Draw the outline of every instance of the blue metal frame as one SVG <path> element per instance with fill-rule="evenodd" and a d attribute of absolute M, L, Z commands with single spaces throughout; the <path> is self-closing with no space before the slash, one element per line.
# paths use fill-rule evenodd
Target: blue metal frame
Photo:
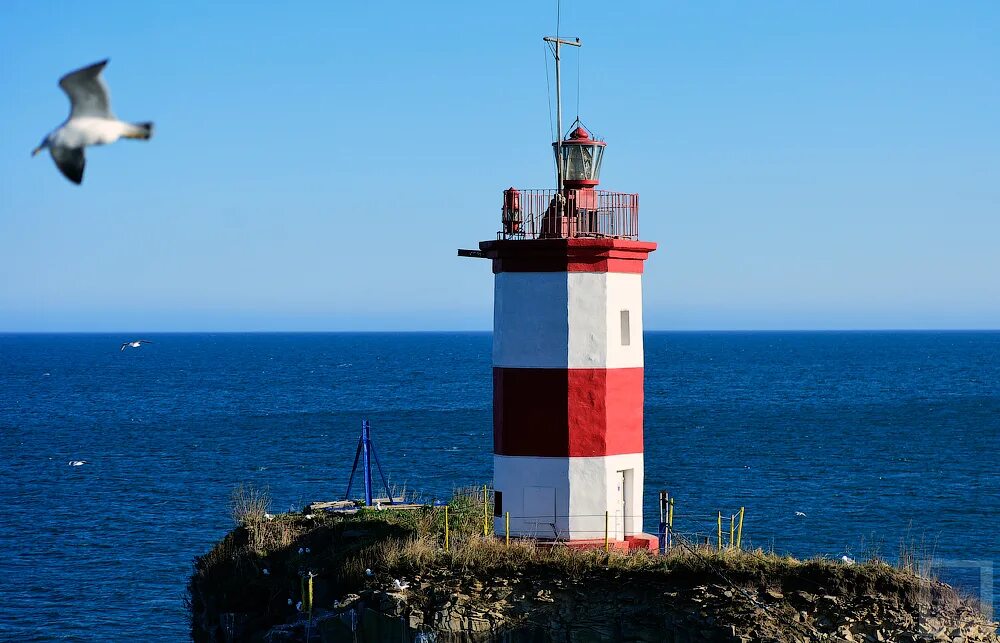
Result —
<path fill-rule="evenodd" d="M 363 420 L 361 437 L 360 437 L 346 493 L 344 498 L 349 499 L 359 459 L 362 459 L 363 472 L 363 479 L 365 490 L 365 502 L 368 507 L 373 505 L 373 492 L 371 459 L 374 458 L 389 504 L 395 504 L 390 491 L 376 452 L 370 438 L 370 424 L 368 420 Z"/>

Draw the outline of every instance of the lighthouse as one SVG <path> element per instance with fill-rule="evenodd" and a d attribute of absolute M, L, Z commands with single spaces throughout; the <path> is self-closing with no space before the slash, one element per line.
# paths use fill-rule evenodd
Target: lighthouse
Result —
<path fill-rule="evenodd" d="M 650 546 L 650 539 L 642 534 L 643 458 L 643 352 L 641 279 L 645 261 L 657 244 L 639 240 L 638 195 L 597 190 L 606 143 L 596 137 L 578 120 L 552 144 L 558 178 L 555 189 L 504 189 L 497 238 L 479 243 L 479 251 L 459 251 L 464 255 L 491 258 L 494 277 L 493 396 L 494 529 L 513 536 L 583 543 L 608 539 L 618 546 Z M 580 42 L 546 38 L 554 47 L 558 79 L 559 46 Z"/>
<path fill-rule="evenodd" d="M 642 534 L 643 446 L 643 358 L 641 277 L 646 258 L 656 245 L 638 240 L 638 195 L 596 190 L 604 145 L 579 125 L 561 144 L 566 173 L 563 190 L 504 190 L 499 238 L 479 243 L 482 254 L 492 260 L 494 276 L 493 390 L 495 525 L 502 534 L 505 514 L 509 514 L 511 535 L 574 541 L 603 539 L 607 524 L 610 538 L 620 541 Z"/>

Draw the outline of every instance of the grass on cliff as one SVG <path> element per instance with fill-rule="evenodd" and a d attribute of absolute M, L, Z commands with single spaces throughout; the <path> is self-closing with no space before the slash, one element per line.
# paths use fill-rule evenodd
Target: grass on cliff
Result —
<path fill-rule="evenodd" d="M 413 572 L 438 566 L 473 573 L 514 571 L 528 567 L 544 567 L 570 575 L 583 575 L 592 572 L 727 573 L 744 578 L 774 578 L 793 570 L 802 573 L 821 570 L 854 569 L 852 576 L 864 574 L 876 582 L 915 576 L 916 566 L 910 556 L 902 558 L 902 569 L 897 569 L 877 559 L 849 567 L 837 561 L 819 558 L 804 561 L 759 550 L 747 551 L 690 545 L 676 546 L 664 557 L 643 551 L 629 552 L 572 549 L 564 546 L 537 545 L 534 540 L 512 539 L 509 545 L 501 538 L 483 537 L 484 501 L 481 486 L 456 490 L 449 504 L 450 548 L 443 550 L 444 512 L 442 506 L 400 510 L 387 506 L 381 509 L 361 508 L 354 514 L 320 513 L 310 517 L 297 513 L 272 515 L 267 512 L 270 501 L 266 491 L 240 486 L 233 493 L 230 506 L 237 528 L 198 561 L 197 569 L 208 570 L 220 564 L 259 568 L 267 558 L 280 560 L 289 550 L 312 546 L 314 565 L 323 559 L 324 545 L 336 540 L 339 544 L 337 576 L 349 585 L 363 580 L 366 568 L 395 573 Z M 486 514 L 492 516 L 488 495 Z"/>
<path fill-rule="evenodd" d="M 315 573 L 317 606 L 361 589 L 370 579 L 367 569 L 380 579 L 420 576 L 448 578 L 456 573 L 485 578 L 503 574 L 577 578 L 622 574 L 685 586 L 709 583 L 752 589 L 775 588 L 781 591 L 804 591 L 816 594 L 847 592 L 857 595 L 891 593 L 917 601 L 927 591 L 939 592 L 941 586 L 925 582 L 914 574 L 912 561 L 904 560 L 907 569 L 898 569 L 878 560 L 852 565 L 821 558 L 803 561 L 758 550 L 749 551 L 678 545 L 664 557 L 642 551 L 626 553 L 540 545 L 530 540 L 483 537 L 484 503 L 482 488 L 458 489 L 449 504 L 450 548 L 444 551 L 444 507 L 360 509 L 354 514 L 330 513 L 269 515 L 267 493 L 240 487 L 233 493 L 232 510 L 237 526 L 208 553 L 197 558 L 189 587 L 193 629 L 201 615 L 226 612 L 259 614 L 269 624 L 289 619 L 288 599 L 300 599 L 303 574 Z M 486 515 L 493 515 L 487 496 Z"/>

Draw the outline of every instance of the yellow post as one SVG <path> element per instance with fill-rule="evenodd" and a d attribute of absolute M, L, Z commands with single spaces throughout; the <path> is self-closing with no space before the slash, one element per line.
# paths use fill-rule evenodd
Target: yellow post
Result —
<path fill-rule="evenodd" d="M 505 513 L 505 544 L 509 546 L 510 535 L 509 526 L 509 511 Z"/>
<path fill-rule="evenodd" d="M 483 484 L 484 502 L 484 537 L 487 537 L 489 534 L 489 519 L 488 500 L 488 496 L 487 485 Z"/>
<path fill-rule="evenodd" d="M 717 551 L 721 551 L 722 537 L 722 522 L 721 511 L 718 511 L 718 521 L 717 544 Z"/>
<path fill-rule="evenodd" d="M 607 553 L 609 550 L 609 512 L 606 510 L 605 515 L 604 546 L 605 550 Z"/>
<path fill-rule="evenodd" d="M 308 615 L 311 622 L 311 615 L 313 603 L 313 574 L 309 571 L 308 578 L 308 600 L 307 604 L 308 608 Z"/>
<path fill-rule="evenodd" d="M 730 522 L 729 547 L 731 550 L 734 544 L 735 528 L 735 515 L 731 515 Z"/>
<path fill-rule="evenodd" d="M 744 519 L 745 507 L 741 507 L 739 514 L 739 521 L 737 535 L 737 548 L 741 548 L 742 533 L 743 523 Z"/>
<path fill-rule="evenodd" d="M 445 520 L 444 543 L 444 548 L 446 552 L 449 551 L 449 506 L 445 504 Z"/>

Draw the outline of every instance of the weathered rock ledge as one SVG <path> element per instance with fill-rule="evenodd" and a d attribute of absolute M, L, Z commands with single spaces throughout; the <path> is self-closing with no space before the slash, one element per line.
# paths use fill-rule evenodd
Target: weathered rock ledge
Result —
<path fill-rule="evenodd" d="M 972 601 L 962 599 L 951 587 L 875 562 L 851 566 L 828 560 L 797 561 L 756 552 L 680 552 L 665 557 L 542 550 L 524 542 L 510 545 L 472 538 L 446 552 L 402 525 L 362 518 L 358 520 L 285 518 L 283 547 L 253 551 L 254 526 L 237 528 L 208 554 L 198 559 L 191 583 L 192 635 L 196 641 L 316 641 L 564 642 L 631 641 L 693 642 L 830 641 L 1000 643 L 997 628 Z M 314 573 L 310 620 L 306 579 Z"/>
<path fill-rule="evenodd" d="M 424 640 L 474 642 L 485 641 L 565 641 L 570 642 L 627 641 L 693 642 L 698 641 L 876 641 L 969 643 L 998 641 L 995 627 L 973 608 L 955 600 L 950 588 L 938 584 L 919 589 L 916 595 L 881 594 L 869 586 L 860 592 L 849 590 L 850 575 L 815 590 L 834 594 L 812 592 L 796 588 L 808 583 L 805 577 L 784 579 L 788 589 L 739 587 L 717 584 L 679 584 L 647 574 L 601 574 L 578 578 L 554 578 L 527 573 L 486 579 L 440 572 L 414 577 L 406 590 L 381 588 L 387 583 L 375 581 L 359 594 L 348 595 L 336 609 L 314 613 L 311 629 L 318 641 L 350 641 L 355 633 L 367 641 L 416 640 L 418 632 L 426 633 Z M 305 620 L 271 629 L 265 641 L 305 641 Z"/>

